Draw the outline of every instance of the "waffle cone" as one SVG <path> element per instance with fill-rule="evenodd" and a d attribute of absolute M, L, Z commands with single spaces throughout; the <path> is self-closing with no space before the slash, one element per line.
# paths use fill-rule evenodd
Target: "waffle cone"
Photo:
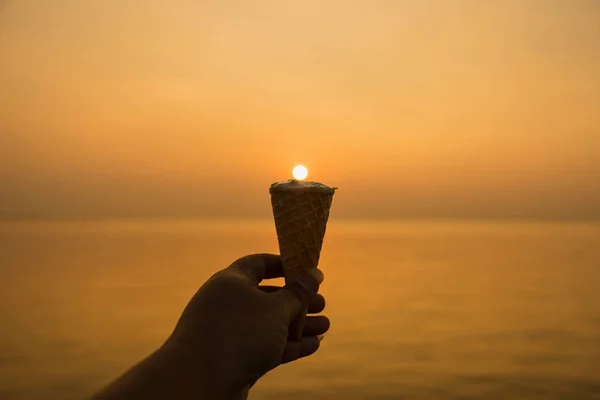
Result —
<path fill-rule="evenodd" d="M 309 270 L 317 267 L 319 259 L 333 196 L 333 190 L 329 193 L 309 190 L 305 191 L 289 191 L 271 192 L 271 201 L 278 239 L 280 252 L 284 269 L 284 274 L 286 283 L 292 282 Z"/>

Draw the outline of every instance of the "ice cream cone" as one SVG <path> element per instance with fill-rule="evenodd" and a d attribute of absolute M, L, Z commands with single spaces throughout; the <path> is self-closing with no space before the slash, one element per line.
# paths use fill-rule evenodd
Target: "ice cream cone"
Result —
<path fill-rule="evenodd" d="M 305 182 L 293 180 L 273 184 L 270 189 L 272 206 L 286 283 L 292 282 L 310 269 L 317 267 L 319 259 L 335 188 L 315 182 Z"/>

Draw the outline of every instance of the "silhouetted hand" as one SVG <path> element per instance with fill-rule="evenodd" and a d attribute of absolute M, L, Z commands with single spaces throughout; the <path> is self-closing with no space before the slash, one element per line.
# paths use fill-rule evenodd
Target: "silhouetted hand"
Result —
<path fill-rule="evenodd" d="M 262 280 L 284 276 L 279 255 L 258 254 L 240 258 L 227 268 L 213 275 L 198 291 L 186 307 L 173 333 L 161 348 L 97 395 L 97 399 L 167 398 L 173 399 L 239 399 L 247 397 L 248 390 L 263 375 L 279 365 L 314 353 L 319 348 L 320 338 L 329 328 L 329 320 L 324 316 L 308 316 L 305 321 L 303 335 L 300 341 L 290 340 L 288 330 L 291 322 L 308 309 L 309 314 L 321 312 L 325 306 L 324 298 L 316 292 L 324 277 L 320 270 L 315 269 L 295 282 L 282 288 L 271 286 L 258 286 Z"/>

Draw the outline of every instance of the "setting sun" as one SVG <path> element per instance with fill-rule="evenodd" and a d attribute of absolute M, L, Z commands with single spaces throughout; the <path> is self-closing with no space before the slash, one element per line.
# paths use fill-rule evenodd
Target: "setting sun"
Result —
<path fill-rule="evenodd" d="M 302 165 L 297 165 L 299 166 L 294 167 L 293 172 L 293 177 L 298 180 L 302 180 L 306 178 L 308 174 L 308 171 L 306 167 Z"/>

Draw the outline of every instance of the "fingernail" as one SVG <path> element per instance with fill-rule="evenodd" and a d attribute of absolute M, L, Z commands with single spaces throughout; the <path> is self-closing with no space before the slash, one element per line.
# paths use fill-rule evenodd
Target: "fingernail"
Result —
<path fill-rule="evenodd" d="M 323 281 L 323 273 L 315 268 L 310 270 L 290 285 L 290 289 L 295 285 L 299 286 L 306 292 L 315 294 L 318 292 L 320 283 Z"/>
<path fill-rule="evenodd" d="M 320 343 L 324 338 L 324 335 L 322 334 L 318 335 L 317 334 L 317 338 Z"/>

